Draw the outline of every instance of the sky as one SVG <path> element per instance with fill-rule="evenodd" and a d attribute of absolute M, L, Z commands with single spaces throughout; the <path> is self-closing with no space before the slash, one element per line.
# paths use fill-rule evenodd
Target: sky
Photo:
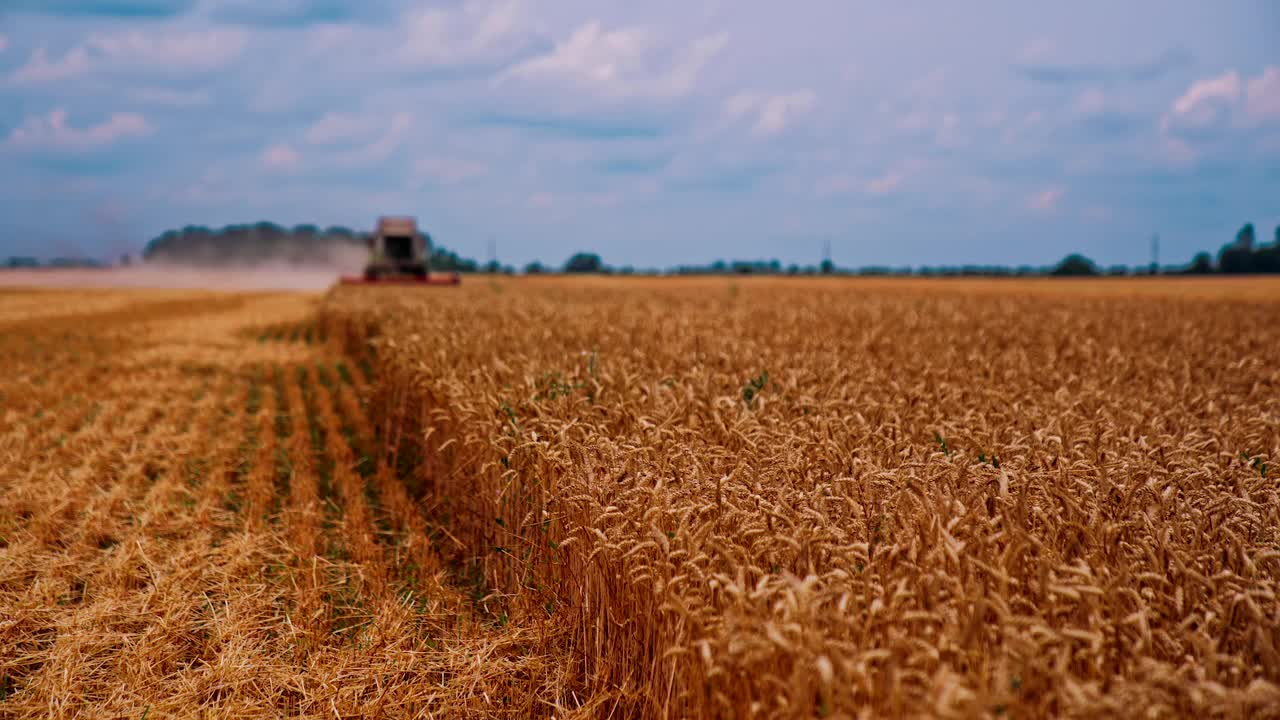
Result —
<path fill-rule="evenodd" d="M 560 263 L 577 250 L 596 250 L 608 264 L 662 267 L 727 258 L 817 264 L 827 244 L 837 265 L 1047 264 L 1078 251 L 1103 264 L 1146 264 L 1157 232 L 1162 263 L 1186 262 L 1199 250 L 1217 251 L 1247 221 L 1268 241 L 1280 223 L 1280 2 L 878 2 L 811 0 L 804 2 L 535 0 L 0 0 L 0 255 L 118 257 L 170 227 L 267 221 L 371 228 L 380 214 L 413 214 L 438 244 L 483 261 Z"/>

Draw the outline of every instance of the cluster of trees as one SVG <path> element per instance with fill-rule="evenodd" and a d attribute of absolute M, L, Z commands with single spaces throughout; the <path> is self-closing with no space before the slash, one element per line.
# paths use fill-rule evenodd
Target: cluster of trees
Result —
<path fill-rule="evenodd" d="M 1186 272 L 1197 274 L 1217 272 L 1228 274 L 1266 273 L 1270 274 L 1280 273 L 1280 226 L 1276 226 L 1273 242 L 1269 244 L 1256 245 L 1255 229 L 1252 223 L 1246 223 L 1237 234 L 1235 241 L 1222 247 L 1219 253 L 1216 266 L 1208 253 L 1200 253 L 1193 260 Z"/>
<path fill-rule="evenodd" d="M 236 224 L 217 229 L 191 225 L 178 230 L 168 230 L 147 243 L 141 255 L 149 261 L 204 265 L 249 264 L 256 262 L 280 261 L 298 264 L 324 263 L 331 259 L 333 251 L 345 247 L 358 248 L 362 239 L 349 228 L 335 226 L 323 230 L 313 225 L 299 225 L 293 228 L 286 228 L 270 222 L 260 222 L 252 224 Z"/>
<path fill-rule="evenodd" d="M 1160 269 L 1153 267 L 1137 272 L 1145 274 L 1156 273 L 1198 275 L 1218 273 L 1225 274 L 1269 274 L 1280 273 L 1280 226 L 1276 227 L 1273 243 L 1260 245 L 1256 243 L 1256 232 L 1253 223 L 1247 223 L 1238 231 L 1234 240 L 1221 248 L 1216 261 L 1209 252 L 1199 252 L 1187 266 Z M 1098 275 L 1103 273 L 1090 260 L 1079 255 L 1070 255 L 1056 266 L 1051 274 L 1060 275 Z M 1106 274 L 1113 275 L 1130 274 L 1124 266 L 1116 266 L 1107 270 Z"/>
<path fill-rule="evenodd" d="M 191 226 L 165 232 L 150 241 L 143 250 L 142 256 L 149 261 L 204 265 L 238 265 L 262 262 L 284 262 L 297 265 L 321 265 L 331 263 L 335 258 L 361 251 L 366 247 L 367 233 L 357 232 L 347 227 L 333 226 L 322 229 L 316 225 L 304 224 L 288 228 L 269 222 L 259 222 L 252 224 L 238 224 L 216 229 L 199 226 Z M 432 243 L 431 267 L 442 271 L 475 272 L 479 270 L 478 263 Z"/>
<path fill-rule="evenodd" d="M 479 272 L 479 264 L 474 260 L 462 257 L 447 249 L 433 244 L 431 249 L 430 268 L 434 271 L 449 272 L 470 273 Z M 496 269 L 489 268 L 487 272 L 496 272 Z"/>

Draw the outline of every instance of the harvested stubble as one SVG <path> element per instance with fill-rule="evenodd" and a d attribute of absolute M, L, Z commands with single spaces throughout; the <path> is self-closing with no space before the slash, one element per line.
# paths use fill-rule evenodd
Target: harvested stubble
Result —
<path fill-rule="evenodd" d="M 386 465 L 397 467 L 448 528 L 456 561 L 480 568 L 512 622 L 565 628 L 547 638 L 546 654 L 570 653 L 593 698 L 610 702 L 617 717 L 886 716 L 1280 716 L 1280 364 L 1280 287 L 1271 281 L 915 282 L 530 279 L 468 283 L 449 293 L 339 287 L 322 308 L 321 326 L 359 359 L 370 347 L 378 381 L 370 402 Z"/>
<path fill-rule="evenodd" d="M 575 684 L 535 625 L 493 623 L 451 580 L 430 544 L 427 520 L 386 466 L 366 480 L 350 442 L 369 448 L 374 432 L 346 363 L 323 349 L 311 331 L 280 333 L 277 328 L 310 328 L 314 297 L 193 293 L 20 291 L 0 293 L 0 576 L 0 717 L 526 717 L 549 714 L 557 705 L 587 716 L 594 706 L 574 698 Z"/>

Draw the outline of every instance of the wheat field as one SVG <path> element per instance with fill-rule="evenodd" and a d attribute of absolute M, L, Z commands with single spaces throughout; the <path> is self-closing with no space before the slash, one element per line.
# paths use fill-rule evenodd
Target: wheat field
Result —
<path fill-rule="evenodd" d="M 1280 717 L 1280 283 L 1259 279 L 963 280 L 472 278 L 456 289 L 340 287 L 322 295 L 122 290 L 0 290 L 0 717 L 1105 717 Z"/>

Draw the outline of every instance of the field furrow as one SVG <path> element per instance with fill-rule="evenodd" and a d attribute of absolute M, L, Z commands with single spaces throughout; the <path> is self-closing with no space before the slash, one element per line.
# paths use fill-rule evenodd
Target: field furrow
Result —
<path fill-rule="evenodd" d="M 308 647 L 328 630 L 328 612 L 322 597 L 328 574 L 329 560 L 323 552 L 321 529 L 324 516 L 317 463 L 311 435 L 311 426 L 296 367 L 281 368 L 278 380 L 282 387 L 289 431 L 285 439 L 288 495 L 283 513 L 285 530 L 295 562 L 293 568 L 297 591 L 294 623 L 304 636 L 303 647 Z"/>
<path fill-rule="evenodd" d="M 456 593 L 445 589 L 450 583 L 444 579 L 447 573 L 434 544 L 437 539 L 448 543 L 447 535 L 433 529 L 401 479 L 395 473 L 384 453 L 372 459 L 367 454 L 362 457 L 367 477 L 365 489 L 376 511 L 375 520 L 390 541 L 388 551 L 400 585 L 419 603 L 425 602 L 432 612 L 459 612 L 458 604 L 464 604 Z M 362 406 L 356 396 L 359 386 L 351 382 L 335 383 L 337 401 L 349 425 L 351 441 L 365 448 L 378 447 L 378 440 Z"/>
<path fill-rule="evenodd" d="M 345 539 L 351 551 L 352 559 L 363 567 L 368 576 L 363 578 L 372 584 L 374 593 L 380 593 L 384 588 L 385 582 L 382 547 L 376 540 L 377 532 L 373 515 L 368 505 L 364 478 L 356 471 L 357 463 L 355 453 L 350 446 L 349 434 L 335 410 L 330 391 L 331 384 L 322 369 L 315 373 L 314 417 L 322 428 L 326 456 L 330 464 L 334 503 L 341 508 L 341 529 L 336 533 Z"/>
<path fill-rule="evenodd" d="M 209 415 L 207 432 L 204 448 L 188 466 L 196 472 L 188 474 L 192 502 L 196 505 L 196 522 L 203 526 L 222 529 L 222 535 L 232 527 L 231 522 L 244 520 L 238 516 L 245 497 L 245 484 L 241 475 L 247 449 L 253 443 L 258 409 L 254 404 L 254 378 L 247 373 L 228 376 L 222 398 L 215 412 Z"/>
<path fill-rule="evenodd" d="M 277 434 L 279 411 L 278 396 L 273 386 L 270 370 L 262 370 L 260 375 L 255 376 L 256 397 L 259 403 L 259 408 L 254 418 L 255 430 L 251 440 L 245 448 L 247 470 L 246 475 L 246 514 L 252 527 L 257 528 L 268 522 L 274 511 L 276 488 L 276 480 L 279 470 L 281 448 Z"/>

